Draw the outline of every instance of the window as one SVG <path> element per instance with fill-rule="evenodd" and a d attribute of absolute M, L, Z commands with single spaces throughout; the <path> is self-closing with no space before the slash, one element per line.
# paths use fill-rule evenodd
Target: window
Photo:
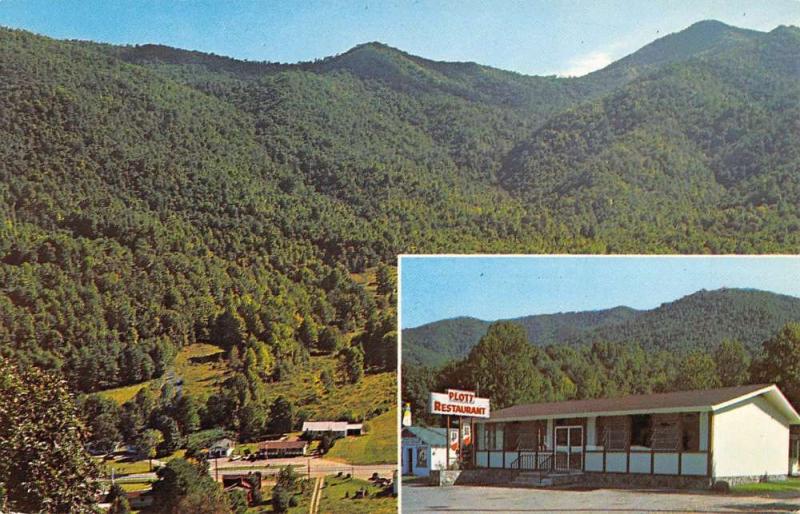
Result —
<path fill-rule="evenodd" d="M 651 447 L 655 450 L 678 451 L 682 448 L 681 414 L 655 414 L 652 418 L 652 424 Z"/>
<path fill-rule="evenodd" d="M 630 445 L 633 446 L 650 447 L 651 431 L 651 415 L 633 415 L 631 418 L 631 438 Z"/>
<path fill-rule="evenodd" d="M 688 413 L 683 414 L 681 422 L 683 434 L 683 450 L 688 451 L 699 451 L 700 444 L 699 413 Z"/>
<path fill-rule="evenodd" d="M 604 447 L 607 451 L 622 451 L 627 450 L 630 439 L 629 429 L 630 419 L 628 416 L 614 416 L 612 417 L 598 417 L 596 423 L 596 434 L 598 443 Z"/>
<path fill-rule="evenodd" d="M 427 447 L 417 447 L 417 455 L 416 459 L 417 463 L 417 467 L 424 468 L 428 468 L 427 457 Z"/>
<path fill-rule="evenodd" d="M 476 425 L 476 438 L 477 450 L 487 450 L 487 443 L 485 437 L 486 432 L 485 428 L 485 424 L 481 423 Z"/>
<path fill-rule="evenodd" d="M 499 423 L 478 424 L 478 450 L 503 450 L 503 424 Z"/>

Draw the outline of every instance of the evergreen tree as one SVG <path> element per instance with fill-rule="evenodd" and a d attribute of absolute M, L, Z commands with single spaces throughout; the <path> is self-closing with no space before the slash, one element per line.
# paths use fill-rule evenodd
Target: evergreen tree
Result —
<path fill-rule="evenodd" d="M 317 325 L 310 316 L 306 316 L 303 320 L 299 328 L 298 335 L 302 343 L 309 349 L 313 349 L 317 347 L 319 342 L 319 337 Z"/>
<path fill-rule="evenodd" d="M 719 387 L 721 384 L 714 359 L 707 353 L 700 350 L 696 350 L 686 355 L 678 367 L 677 372 L 674 378 L 673 390 L 690 390 L 707 389 Z"/>
<path fill-rule="evenodd" d="M 360 382 L 364 375 L 364 352 L 359 345 L 353 345 L 345 348 L 340 352 L 341 356 L 341 365 L 344 372 L 347 377 L 349 382 L 354 384 Z"/>
<path fill-rule="evenodd" d="M 319 337 L 319 347 L 320 351 L 328 353 L 337 353 L 343 344 L 343 339 L 339 331 L 334 327 L 330 326 L 323 329 Z"/>
<path fill-rule="evenodd" d="M 713 356 L 720 381 L 723 386 L 737 386 L 747 383 L 749 376 L 749 370 L 751 362 L 751 358 L 749 353 L 741 342 L 735 341 L 725 340 L 716 348 Z"/>
<path fill-rule="evenodd" d="M 175 407 L 175 418 L 181 430 L 182 434 L 187 435 L 200 429 L 200 404 L 196 398 L 184 393 L 177 400 Z"/>
<path fill-rule="evenodd" d="M 383 263 L 380 263 L 376 272 L 377 294 L 383 296 L 388 296 L 394 293 L 395 289 L 395 280 L 390 267 Z"/>
<path fill-rule="evenodd" d="M 294 424 L 294 406 L 282 395 L 275 399 L 270 408 L 269 415 L 269 430 L 271 434 L 284 434 L 292 431 Z"/>
<path fill-rule="evenodd" d="M 170 455 L 181 447 L 183 443 L 183 439 L 177 422 L 171 417 L 162 414 L 156 421 L 156 426 L 164 438 L 157 447 L 157 453 L 162 456 Z"/>

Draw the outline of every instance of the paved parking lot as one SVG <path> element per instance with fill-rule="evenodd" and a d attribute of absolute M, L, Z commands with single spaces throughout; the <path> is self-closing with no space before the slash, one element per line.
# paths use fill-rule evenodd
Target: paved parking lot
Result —
<path fill-rule="evenodd" d="M 556 513 L 581 512 L 667 513 L 671 512 L 726 513 L 730 512 L 759 513 L 783 513 L 800 511 L 800 498 L 769 498 L 715 494 L 703 492 L 595 489 L 589 490 L 523 489 L 497 487 L 460 486 L 446 487 L 433 487 L 416 483 L 404 483 L 402 494 L 402 513 L 462 512 L 475 513 L 517 512 Z"/>

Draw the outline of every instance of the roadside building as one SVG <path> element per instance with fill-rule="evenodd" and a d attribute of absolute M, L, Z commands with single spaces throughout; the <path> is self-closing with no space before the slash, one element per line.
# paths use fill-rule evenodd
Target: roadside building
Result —
<path fill-rule="evenodd" d="M 222 482 L 223 488 L 226 492 L 233 490 L 240 489 L 245 491 L 247 498 L 248 505 L 252 506 L 254 502 L 254 491 L 260 491 L 262 486 L 262 476 L 260 472 L 251 472 L 244 474 L 222 474 Z"/>
<path fill-rule="evenodd" d="M 402 473 L 406 475 L 423 476 L 428 476 L 432 470 L 446 469 L 447 447 L 446 428 L 432 428 L 417 426 L 403 427 L 401 438 Z M 450 451 L 450 464 L 456 462 L 458 454 L 454 451 Z"/>
<path fill-rule="evenodd" d="M 223 438 L 213 443 L 209 450 L 209 458 L 213 458 L 230 457 L 235 447 L 235 443 L 231 439 Z"/>
<path fill-rule="evenodd" d="M 719 480 L 734 483 L 785 478 L 797 464 L 797 448 L 790 455 L 790 425 L 800 424 L 800 416 L 776 386 L 766 384 L 693 391 L 628 396 L 614 399 L 595 399 L 519 405 L 495 411 L 489 419 L 475 420 L 477 448 L 473 455 L 473 465 L 480 470 L 512 470 L 578 476 L 578 480 L 611 485 L 616 483 L 658 485 L 708 486 Z"/>
<path fill-rule="evenodd" d="M 153 506 L 154 498 L 152 494 L 152 490 L 148 489 L 147 490 L 127 491 L 125 494 L 129 504 L 132 509 L 139 510 Z"/>
<path fill-rule="evenodd" d="M 363 423 L 350 423 L 343 421 L 317 421 L 315 422 L 303 422 L 302 431 L 311 437 L 316 438 L 322 437 L 325 433 L 329 433 L 335 437 L 344 437 L 350 435 L 362 435 Z"/>
<path fill-rule="evenodd" d="M 298 440 L 296 441 L 267 441 L 260 444 L 258 448 L 258 456 L 261 458 L 271 458 L 292 457 L 303 456 L 307 454 L 308 446 L 308 441 Z"/>

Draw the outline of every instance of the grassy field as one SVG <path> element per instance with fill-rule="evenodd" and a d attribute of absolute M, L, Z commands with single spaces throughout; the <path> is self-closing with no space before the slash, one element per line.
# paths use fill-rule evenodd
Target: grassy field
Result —
<path fill-rule="evenodd" d="M 145 387 L 151 383 L 151 381 L 146 381 L 137 384 L 105 390 L 98 393 L 100 395 L 113 400 L 121 405 L 131 399 L 137 394 L 139 390 Z"/>
<path fill-rule="evenodd" d="M 397 461 L 397 408 L 392 409 L 368 421 L 371 429 L 366 435 L 337 440 L 334 446 L 325 457 L 329 459 L 359 465 L 393 463 Z"/>
<path fill-rule="evenodd" d="M 113 461 L 107 461 L 103 462 L 101 457 L 96 459 L 106 475 L 110 476 L 113 467 L 115 476 L 124 476 L 133 474 L 146 473 L 150 471 L 150 464 L 148 459 L 127 462 Z M 165 463 L 177 457 L 183 457 L 186 450 L 178 450 L 172 454 L 158 459 L 153 459 L 154 465 L 156 461 Z"/>
<path fill-rule="evenodd" d="M 223 351 L 220 347 L 205 343 L 197 343 L 183 348 L 176 356 L 174 364 L 176 376 L 183 380 L 183 386 L 187 394 L 199 399 L 204 402 L 229 375 L 229 369 L 226 361 L 222 358 Z M 193 359 L 205 359 L 214 356 L 219 357 L 218 361 L 202 362 L 193 361 Z"/>
<path fill-rule="evenodd" d="M 128 491 L 136 491 L 149 489 L 152 485 L 153 482 L 148 480 L 143 480 L 141 481 L 134 481 L 116 482 L 121 486 L 123 490 Z"/>
<path fill-rule="evenodd" d="M 337 386 L 330 392 L 326 391 L 320 379 L 320 375 L 323 369 L 327 369 L 336 376 L 336 358 L 329 356 L 312 356 L 309 363 L 296 369 L 288 380 L 269 384 L 268 391 L 269 402 L 279 396 L 284 396 L 292 402 L 296 408 L 308 411 L 312 419 L 340 419 L 351 413 L 359 417 L 370 416 L 373 410 L 380 406 L 387 409 L 395 405 L 396 397 L 396 372 L 387 372 L 367 375 L 357 384 L 342 384 L 340 376 Z"/>
<path fill-rule="evenodd" d="M 382 489 L 373 485 L 369 482 L 358 479 L 330 476 L 325 478 L 325 485 L 322 491 L 319 514 L 328 514 L 349 513 L 353 514 L 382 513 L 388 514 L 397 512 L 397 499 L 391 496 L 375 497 Z M 353 499 L 355 492 L 365 487 L 369 492 L 369 497 L 362 499 Z"/>
<path fill-rule="evenodd" d="M 731 488 L 731 492 L 739 494 L 769 496 L 773 495 L 780 496 L 795 495 L 800 496 L 800 478 L 788 478 L 784 481 L 762 482 L 738 485 Z"/>
<path fill-rule="evenodd" d="M 216 355 L 222 356 L 223 350 L 216 346 L 205 343 L 196 343 L 180 350 L 175 359 L 174 368 L 176 376 L 183 380 L 183 387 L 186 393 L 203 401 L 216 390 L 218 384 L 222 383 L 230 373 L 225 360 L 198 363 L 197 359 L 201 359 Z M 157 379 L 128 386 L 105 390 L 99 393 L 104 396 L 122 404 L 134 397 L 139 390 L 151 383 L 161 381 Z"/>

